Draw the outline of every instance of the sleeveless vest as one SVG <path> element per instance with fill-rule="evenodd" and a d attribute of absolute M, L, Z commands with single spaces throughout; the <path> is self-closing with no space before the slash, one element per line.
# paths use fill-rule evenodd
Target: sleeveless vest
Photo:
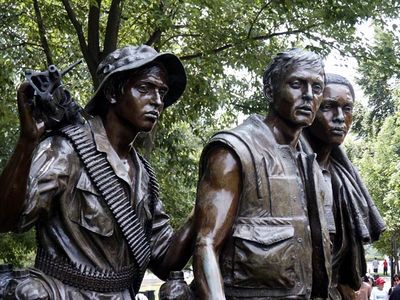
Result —
<path fill-rule="evenodd" d="M 213 136 L 203 152 L 203 158 L 212 147 L 223 145 L 233 150 L 240 160 L 242 176 L 242 190 L 236 218 L 231 235 L 226 242 L 219 256 L 220 268 L 224 281 L 226 299 L 308 299 L 312 296 L 327 298 L 330 279 L 330 243 L 324 215 L 324 201 L 332 201 L 320 186 L 323 182 L 322 174 L 316 169 L 315 155 L 309 155 L 292 150 L 288 145 L 278 145 L 271 131 L 259 116 L 252 116 L 239 126 L 229 131 L 222 131 Z"/>

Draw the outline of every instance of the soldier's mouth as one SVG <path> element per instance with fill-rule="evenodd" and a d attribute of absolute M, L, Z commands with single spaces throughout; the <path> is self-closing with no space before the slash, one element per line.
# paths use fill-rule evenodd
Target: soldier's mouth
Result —
<path fill-rule="evenodd" d="M 310 106 L 306 105 L 304 105 L 297 107 L 297 109 L 296 110 L 302 114 L 304 114 L 308 115 L 312 114 L 312 110 Z"/>
<path fill-rule="evenodd" d="M 159 112 L 157 111 L 148 111 L 150 112 L 146 112 L 145 115 L 146 117 L 154 120 L 158 120 L 159 116 Z"/>
<path fill-rule="evenodd" d="M 330 131 L 331 133 L 335 135 L 339 135 L 342 136 L 346 134 L 346 132 L 344 128 L 342 127 L 333 127 Z"/>

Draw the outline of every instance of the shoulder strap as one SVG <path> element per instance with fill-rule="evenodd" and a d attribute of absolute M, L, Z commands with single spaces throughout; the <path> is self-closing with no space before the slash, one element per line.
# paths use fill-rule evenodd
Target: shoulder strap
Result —
<path fill-rule="evenodd" d="M 97 151 L 92 135 L 89 131 L 79 125 L 70 125 L 60 129 L 60 132 L 70 140 L 74 148 L 81 160 L 92 182 L 102 197 L 115 218 L 128 244 L 138 266 L 141 274 L 135 284 L 135 290 L 138 291 L 151 254 L 149 242 L 134 209 L 131 204 L 124 190 L 122 183 L 115 173 L 107 159 L 105 153 Z"/>

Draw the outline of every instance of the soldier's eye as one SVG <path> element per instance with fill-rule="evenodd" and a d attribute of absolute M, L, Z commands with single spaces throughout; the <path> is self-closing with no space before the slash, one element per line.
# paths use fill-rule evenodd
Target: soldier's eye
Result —
<path fill-rule="evenodd" d="M 353 110 L 353 106 L 349 105 L 346 105 L 343 109 L 343 111 L 348 112 L 350 112 L 350 114 Z"/>
<path fill-rule="evenodd" d="M 290 87 L 294 88 L 295 89 L 299 89 L 301 86 L 301 82 L 299 80 L 295 80 L 291 82 L 290 83 Z"/>
<path fill-rule="evenodd" d="M 321 85 L 319 84 L 314 84 L 313 87 L 313 91 L 315 94 L 319 94 L 321 93 L 323 89 Z"/>
<path fill-rule="evenodd" d="M 159 92 L 161 98 L 164 99 L 164 98 L 168 92 L 168 89 L 160 89 Z"/>
<path fill-rule="evenodd" d="M 148 86 L 144 84 L 142 84 L 138 86 L 137 89 L 140 93 L 147 93 L 148 91 Z"/>
<path fill-rule="evenodd" d="M 332 107 L 332 105 L 328 104 L 324 104 L 326 105 L 321 105 L 320 110 L 325 111 L 330 110 Z"/>

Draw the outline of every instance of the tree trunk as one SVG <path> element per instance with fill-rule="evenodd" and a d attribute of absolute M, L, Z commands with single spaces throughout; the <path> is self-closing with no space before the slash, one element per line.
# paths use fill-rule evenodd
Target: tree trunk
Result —
<path fill-rule="evenodd" d="M 392 251 L 390 259 L 390 263 L 391 281 L 393 287 L 393 275 L 395 274 L 399 274 L 398 254 L 397 238 L 397 234 L 396 233 L 392 233 L 391 240 L 391 245 Z"/>

